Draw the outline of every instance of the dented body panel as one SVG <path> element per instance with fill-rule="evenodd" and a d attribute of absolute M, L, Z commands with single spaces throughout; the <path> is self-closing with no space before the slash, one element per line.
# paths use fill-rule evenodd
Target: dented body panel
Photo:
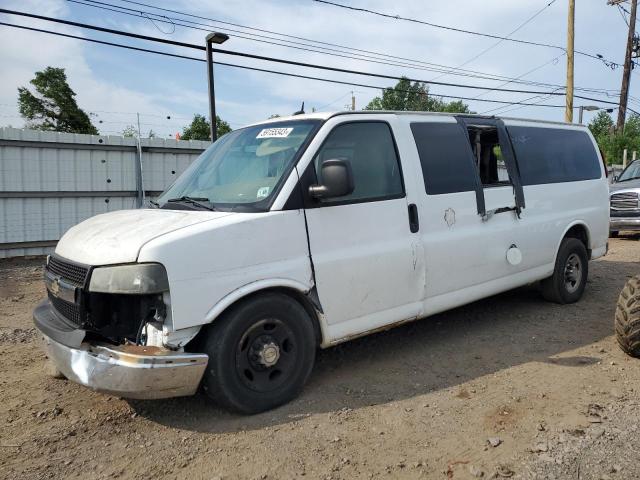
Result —
<path fill-rule="evenodd" d="M 68 347 L 45 336 L 44 340 L 45 348 L 48 357 L 67 379 L 101 392 L 128 398 L 143 399 L 157 399 L 192 395 L 196 392 L 208 361 L 208 356 L 204 354 L 189 354 L 167 350 L 161 347 L 128 345 L 112 346 L 104 344 L 84 342 L 77 348 Z"/>

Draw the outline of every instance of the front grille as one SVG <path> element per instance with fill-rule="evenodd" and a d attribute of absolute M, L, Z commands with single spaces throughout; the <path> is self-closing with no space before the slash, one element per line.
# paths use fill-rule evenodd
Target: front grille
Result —
<path fill-rule="evenodd" d="M 59 257 L 51 256 L 47 267 L 49 271 L 60 277 L 72 285 L 81 287 L 84 286 L 88 272 L 88 268 L 86 267 L 71 263 L 64 260 Z"/>
<path fill-rule="evenodd" d="M 634 192 L 626 192 L 622 193 L 615 193 L 611 195 L 610 199 L 611 205 L 611 209 L 618 210 L 637 210 L 640 208 L 638 198 L 638 193 Z"/>
<path fill-rule="evenodd" d="M 72 303 L 67 302 L 59 298 L 48 292 L 48 296 L 54 309 L 62 316 L 78 327 L 82 326 L 81 314 L 79 305 Z"/>

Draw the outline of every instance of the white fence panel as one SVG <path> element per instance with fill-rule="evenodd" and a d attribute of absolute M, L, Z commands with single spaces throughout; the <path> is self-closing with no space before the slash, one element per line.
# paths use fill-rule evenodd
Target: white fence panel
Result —
<path fill-rule="evenodd" d="M 94 215 L 116 210 L 137 208 L 140 192 L 138 186 L 138 151 L 136 139 L 116 136 L 99 136 L 7 128 L 0 128 L 0 258 L 50 253 L 63 233 L 72 226 Z M 173 182 L 210 143 L 201 141 L 183 141 L 153 138 L 141 140 L 143 189 L 148 197 L 155 197 Z"/>

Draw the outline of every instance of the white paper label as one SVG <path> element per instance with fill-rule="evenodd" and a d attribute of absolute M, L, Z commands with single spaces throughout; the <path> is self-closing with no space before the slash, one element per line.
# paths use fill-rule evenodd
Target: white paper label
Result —
<path fill-rule="evenodd" d="M 270 187 L 262 187 L 258 189 L 256 197 L 258 199 L 264 198 L 268 197 L 270 191 Z"/>
<path fill-rule="evenodd" d="M 287 137 L 293 130 L 293 126 L 288 128 L 270 128 L 264 129 L 258 134 L 256 138 L 260 139 L 261 138 L 283 138 Z"/>

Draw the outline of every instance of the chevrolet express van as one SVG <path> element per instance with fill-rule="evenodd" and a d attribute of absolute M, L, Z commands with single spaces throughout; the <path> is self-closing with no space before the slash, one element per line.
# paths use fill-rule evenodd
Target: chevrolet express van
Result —
<path fill-rule="evenodd" d="M 155 208 L 120 211 L 94 216 L 67 231 L 46 263 L 45 275 L 48 297 L 34 311 L 35 324 L 44 337 L 49 358 L 64 377 L 99 391 L 130 398 L 159 398 L 194 394 L 200 386 L 215 402 L 243 413 L 259 412 L 287 402 L 299 393 L 312 371 L 316 349 L 424 317 L 533 282 L 540 282 L 543 297 L 563 305 L 580 300 L 587 282 L 588 262 L 605 254 L 609 230 L 609 195 L 605 168 L 592 135 L 584 126 L 493 117 L 425 113 L 361 112 L 308 114 L 272 120 L 235 130 L 216 141 L 159 197 Z"/>

